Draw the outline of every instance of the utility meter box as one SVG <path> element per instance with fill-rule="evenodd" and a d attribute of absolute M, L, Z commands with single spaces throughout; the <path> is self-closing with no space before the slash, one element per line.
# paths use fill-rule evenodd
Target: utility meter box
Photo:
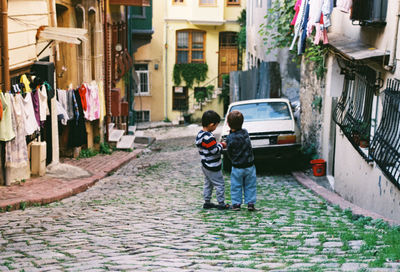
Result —
<path fill-rule="evenodd" d="M 46 142 L 33 142 L 31 145 L 31 174 L 33 175 L 40 176 L 44 176 L 46 172 Z"/>

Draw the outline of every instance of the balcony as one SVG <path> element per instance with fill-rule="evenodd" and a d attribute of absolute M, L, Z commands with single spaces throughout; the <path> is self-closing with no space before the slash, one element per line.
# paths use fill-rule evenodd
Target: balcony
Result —
<path fill-rule="evenodd" d="M 130 7 L 128 13 L 129 11 L 129 17 L 130 25 L 132 26 L 131 33 L 134 39 L 146 40 L 151 39 L 152 35 L 154 31 L 152 24 L 152 8 L 151 6 L 147 7 L 140 7 L 134 6 L 136 7 Z"/>

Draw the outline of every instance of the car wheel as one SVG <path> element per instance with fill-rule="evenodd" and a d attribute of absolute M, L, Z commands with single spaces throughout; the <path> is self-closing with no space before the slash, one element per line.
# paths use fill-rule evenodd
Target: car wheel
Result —
<path fill-rule="evenodd" d="M 222 163 L 223 169 L 223 171 L 227 173 L 230 173 L 231 171 L 232 165 L 230 160 L 228 156 L 224 154 Z"/>

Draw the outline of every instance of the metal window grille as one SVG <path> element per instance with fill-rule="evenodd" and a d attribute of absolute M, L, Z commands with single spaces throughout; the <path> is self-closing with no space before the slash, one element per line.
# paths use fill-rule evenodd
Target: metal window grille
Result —
<path fill-rule="evenodd" d="M 150 120 L 150 111 L 146 110 L 142 111 L 136 111 L 136 121 L 139 122 L 149 122 Z"/>
<path fill-rule="evenodd" d="M 186 87 L 175 87 L 175 85 L 172 89 L 173 93 L 173 110 L 182 111 L 187 111 L 188 109 L 189 102 L 188 98 L 188 88 Z"/>
<path fill-rule="evenodd" d="M 375 160 L 377 164 L 386 175 L 392 183 L 400 189 L 400 82 L 396 80 L 389 80 L 387 82 L 387 87 L 384 93 L 383 111 L 381 121 L 371 144 L 370 153 L 371 157 Z"/>
<path fill-rule="evenodd" d="M 353 67 L 345 76 L 344 86 L 342 94 L 334 111 L 333 119 L 339 126 L 346 137 L 363 158 L 368 161 L 372 160 L 369 156 L 369 146 L 371 134 L 371 118 L 372 114 L 373 98 L 375 90 L 375 81 L 376 75 L 375 71 L 367 67 L 363 66 L 361 67 Z"/>

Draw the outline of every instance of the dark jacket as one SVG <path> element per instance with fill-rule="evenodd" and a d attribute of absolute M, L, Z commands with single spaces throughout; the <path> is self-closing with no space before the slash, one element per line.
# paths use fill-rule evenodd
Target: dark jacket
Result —
<path fill-rule="evenodd" d="M 227 147 L 227 152 L 233 166 L 237 168 L 246 168 L 254 165 L 254 157 L 252 148 L 249 135 L 246 129 L 241 129 L 234 132 L 230 132 L 226 139 Z"/>

